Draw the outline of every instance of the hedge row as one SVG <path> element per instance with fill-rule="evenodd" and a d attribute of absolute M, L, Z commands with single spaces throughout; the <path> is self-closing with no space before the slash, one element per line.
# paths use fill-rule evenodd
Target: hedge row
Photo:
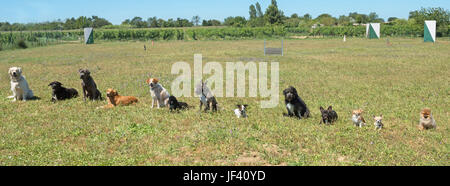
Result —
<path fill-rule="evenodd" d="M 341 36 L 345 35 L 359 37 L 365 37 L 366 26 L 324 26 L 313 29 L 306 27 L 289 28 L 281 27 L 261 27 L 253 28 L 249 27 L 239 28 L 234 27 L 218 28 L 187 28 L 157 29 L 98 29 L 94 30 L 94 36 L 95 40 L 217 40 L 240 39 L 256 38 L 283 37 L 289 34 L 316 35 L 331 36 Z M 0 47 L 5 48 L 9 48 L 15 44 L 22 40 L 32 44 L 38 43 L 37 46 L 43 45 L 59 40 L 82 40 L 84 33 L 82 30 L 73 30 L 71 31 L 45 31 L 9 32 L 0 32 Z M 381 30 L 382 36 L 411 36 L 418 37 L 423 36 L 423 27 L 412 25 L 382 25 Z"/>

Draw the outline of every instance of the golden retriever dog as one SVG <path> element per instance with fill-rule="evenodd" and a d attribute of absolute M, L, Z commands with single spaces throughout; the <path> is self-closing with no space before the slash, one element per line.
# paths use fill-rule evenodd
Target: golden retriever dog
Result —
<path fill-rule="evenodd" d="M 111 88 L 110 88 L 106 90 L 107 95 L 107 99 L 108 103 L 106 106 L 97 107 L 97 109 L 102 108 L 112 108 L 120 105 L 124 106 L 137 103 L 138 101 L 139 100 L 135 97 L 131 96 L 123 96 L 119 95 L 117 91 Z"/>
<path fill-rule="evenodd" d="M 19 67 L 11 67 L 8 72 L 11 80 L 11 90 L 13 93 L 13 95 L 8 97 L 9 98 L 14 98 L 14 102 L 18 100 L 22 100 L 24 101 L 35 98 L 32 91 L 29 87 L 28 83 L 25 78 L 22 74 L 22 69 Z"/>
<path fill-rule="evenodd" d="M 159 108 L 164 107 L 167 106 L 168 108 L 169 104 L 168 105 L 170 95 L 168 91 L 160 84 L 158 79 L 156 78 L 151 78 L 146 80 L 146 83 L 149 85 L 152 98 L 152 104 L 151 108 L 154 108 L 155 103 L 158 109 Z"/>

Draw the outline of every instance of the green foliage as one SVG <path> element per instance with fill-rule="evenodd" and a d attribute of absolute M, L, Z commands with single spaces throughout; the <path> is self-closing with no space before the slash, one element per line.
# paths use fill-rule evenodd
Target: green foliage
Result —
<path fill-rule="evenodd" d="M 228 26 L 239 27 L 244 27 L 246 25 L 247 21 L 246 21 L 245 17 L 239 16 L 235 16 L 237 17 L 229 17 L 224 20 L 224 25 Z"/>
<path fill-rule="evenodd" d="M 252 4 L 249 8 L 249 11 L 250 19 L 253 19 L 257 18 L 257 11 L 255 7 L 256 6 Z"/>
<path fill-rule="evenodd" d="M 423 27 L 424 25 L 424 21 L 427 20 L 436 20 L 436 27 L 437 25 L 436 35 L 441 37 L 442 36 L 447 36 L 449 35 L 448 30 L 448 25 L 450 25 L 450 14 L 449 10 L 446 10 L 440 7 L 436 8 L 422 8 L 419 10 L 413 11 L 409 13 L 409 19 L 413 19 L 416 20 L 417 24 Z"/>
<path fill-rule="evenodd" d="M 211 19 L 213 20 L 203 20 L 202 25 L 203 26 L 220 26 L 221 24 L 222 23 L 218 20 Z"/>
<path fill-rule="evenodd" d="M 283 18 L 284 16 L 282 11 L 278 9 L 277 3 L 276 0 L 272 0 L 272 2 L 267 9 L 264 15 L 264 17 L 266 24 L 273 25 L 282 25 L 283 23 Z"/>

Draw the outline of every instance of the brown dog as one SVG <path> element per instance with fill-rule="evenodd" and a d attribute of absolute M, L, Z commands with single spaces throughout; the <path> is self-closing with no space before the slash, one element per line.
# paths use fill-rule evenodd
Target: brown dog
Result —
<path fill-rule="evenodd" d="M 430 108 L 425 108 L 421 111 L 420 116 L 421 116 L 419 124 L 419 128 L 422 129 L 432 129 L 436 128 L 436 123 L 432 115 L 431 110 Z"/>
<path fill-rule="evenodd" d="M 108 105 L 100 107 L 97 108 L 110 108 L 121 105 L 124 106 L 137 103 L 138 101 L 139 100 L 135 97 L 131 96 L 120 96 L 117 91 L 111 88 L 110 88 L 105 92 L 107 93 L 107 97 Z"/>

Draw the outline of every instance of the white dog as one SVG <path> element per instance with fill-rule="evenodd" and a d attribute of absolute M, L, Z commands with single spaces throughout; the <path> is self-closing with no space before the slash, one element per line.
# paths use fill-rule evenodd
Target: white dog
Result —
<path fill-rule="evenodd" d="M 32 99 L 34 96 L 32 90 L 30 89 L 28 84 L 24 76 L 22 76 L 22 69 L 19 67 L 11 67 L 8 72 L 10 76 L 11 82 L 11 90 L 13 93 L 13 95 L 8 97 L 9 98 L 14 98 L 13 102 L 14 101 L 21 100 L 25 101 L 28 99 Z"/>
<path fill-rule="evenodd" d="M 247 109 L 248 105 L 237 105 L 238 108 L 234 110 L 235 114 L 237 117 L 238 118 L 246 118 L 248 117 L 246 113 L 246 107 Z"/>
<path fill-rule="evenodd" d="M 154 104 L 156 103 L 157 104 L 157 108 L 160 108 L 165 106 L 169 106 L 168 102 L 169 100 L 170 95 L 168 91 L 160 84 L 159 83 L 158 84 L 159 80 L 155 78 L 151 78 L 147 80 L 147 84 L 150 86 L 150 91 L 153 99 L 152 100 L 152 107 L 150 108 L 154 108 Z"/>

